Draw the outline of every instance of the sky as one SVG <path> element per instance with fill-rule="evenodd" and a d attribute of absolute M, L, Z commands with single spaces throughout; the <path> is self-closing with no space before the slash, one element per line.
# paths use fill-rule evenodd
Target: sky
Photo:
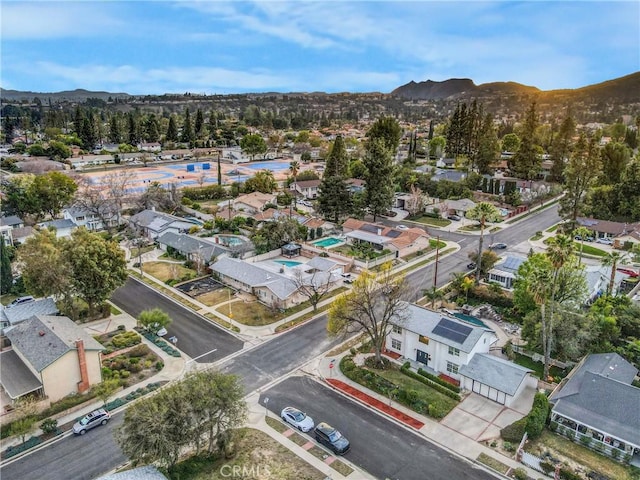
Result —
<path fill-rule="evenodd" d="M 0 0 L 1 53 L 0 87 L 41 93 L 78 89 L 138 95 L 173 93 L 222 94 L 264 92 L 388 92 L 411 81 L 442 81 L 452 78 L 470 78 L 477 84 L 498 81 L 513 81 L 545 90 L 582 87 L 640 71 L 640 1 L 473 1 L 307 1 L 303 0 L 241 1 L 24 1 Z"/>

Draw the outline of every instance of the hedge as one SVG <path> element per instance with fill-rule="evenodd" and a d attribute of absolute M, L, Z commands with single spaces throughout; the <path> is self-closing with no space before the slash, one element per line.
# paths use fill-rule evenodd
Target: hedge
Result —
<path fill-rule="evenodd" d="M 404 367 L 400 369 L 402 373 L 414 379 L 455 400 L 460 401 L 460 397 L 458 393 L 447 387 L 437 382 L 432 381 L 429 377 L 425 378 L 427 376 L 423 373 L 419 373 L 421 369 L 416 373 L 408 369 L 405 369 Z M 458 388 L 452 385 L 451 385 L 453 388 Z"/>
<path fill-rule="evenodd" d="M 4 458 L 9 458 L 14 456 L 25 451 L 42 443 L 42 439 L 38 437 L 32 437 L 20 445 L 14 446 L 10 446 L 5 450 L 4 455 L 3 453 Z"/>
<path fill-rule="evenodd" d="M 501 437 L 506 441 L 510 441 L 516 443 L 520 442 L 526 430 L 530 439 L 536 438 L 541 434 L 544 429 L 550 408 L 546 395 L 539 393 L 535 393 L 533 405 L 531 410 L 527 416 L 509 425 L 501 430 Z"/>
<path fill-rule="evenodd" d="M 421 368 L 419 368 L 417 372 L 420 375 L 436 383 L 457 394 L 461 393 L 460 392 L 460 388 L 435 375 L 429 373 Z"/>

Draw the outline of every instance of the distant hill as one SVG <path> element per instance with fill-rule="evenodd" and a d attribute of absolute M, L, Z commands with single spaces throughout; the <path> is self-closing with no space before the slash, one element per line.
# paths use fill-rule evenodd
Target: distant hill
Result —
<path fill-rule="evenodd" d="M 39 98 L 43 102 L 48 101 L 50 98 L 53 102 L 62 101 L 83 102 L 88 98 L 98 98 L 105 101 L 110 98 L 127 98 L 132 96 L 126 93 L 114 93 L 102 91 L 90 91 L 83 89 L 78 89 L 71 91 L 65 91 L 50 93 L 10 90 L 0 88 L 0 98 L 9 101 L 15 101 L 26 100 L 31 101 L 35 98 Z"/>
<path fill-rule="evenodd" d="M 543 91 L 535 87 L 523 85 L 515 82 L 496 82 L 477 85 L 470 79 L 451 79 L 439 82 L 429 80 L 417 83 L 412 81 L 393 90 L 389 95 L 410 100 L 447 100 L 466 99 L 472 97 L 487 97 L 517 95 L 539 95 L 546 100 L 550 101 L 573 100 L 606 101 L 610 99 L 628 102 L 640 102 L 640 71 L 627 76 L 593 85 L 575 89 L 555 90 Z"/>

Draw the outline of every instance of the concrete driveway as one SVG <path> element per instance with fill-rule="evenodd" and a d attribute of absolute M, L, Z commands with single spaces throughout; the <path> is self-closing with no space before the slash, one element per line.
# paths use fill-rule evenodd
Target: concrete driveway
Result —
<path fill-rule="evenodd" d="M 531 408 L 534 396 L 536 392 L 534 388 L 526 388 L 510 407 L 506 407 L 475 393 L 470 394 L 452 411 L 440 423 L 477 442 L 499 438 L 501 429 L 527 415 Z"/>

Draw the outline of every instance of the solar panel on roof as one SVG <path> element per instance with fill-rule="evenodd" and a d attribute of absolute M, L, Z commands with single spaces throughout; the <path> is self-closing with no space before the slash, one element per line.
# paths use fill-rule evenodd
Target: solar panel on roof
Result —
<path fill-rule="evenodd" d="M 440 321 L 433 330 L 433 334 L 441 336 L 460 344 L 464 343 L 468 336 L 472 332 L 473 328 L 453 321 L 442 317 Z"/>
<path fill-rule="evenodd" d="M 371 233 L 377 234 L 378 230 L 379 226 L 378 228 L 376 225 L 367 224 L 365 224 L 360 227 L 360 230 L 365 231 Z"/>
<path fill-rule="evenodd" d="M 388 237 L 392 238 L 396 238 L 402 234 L 402 232 L 401 231 L 391 230 L 385 235 Z"/>

